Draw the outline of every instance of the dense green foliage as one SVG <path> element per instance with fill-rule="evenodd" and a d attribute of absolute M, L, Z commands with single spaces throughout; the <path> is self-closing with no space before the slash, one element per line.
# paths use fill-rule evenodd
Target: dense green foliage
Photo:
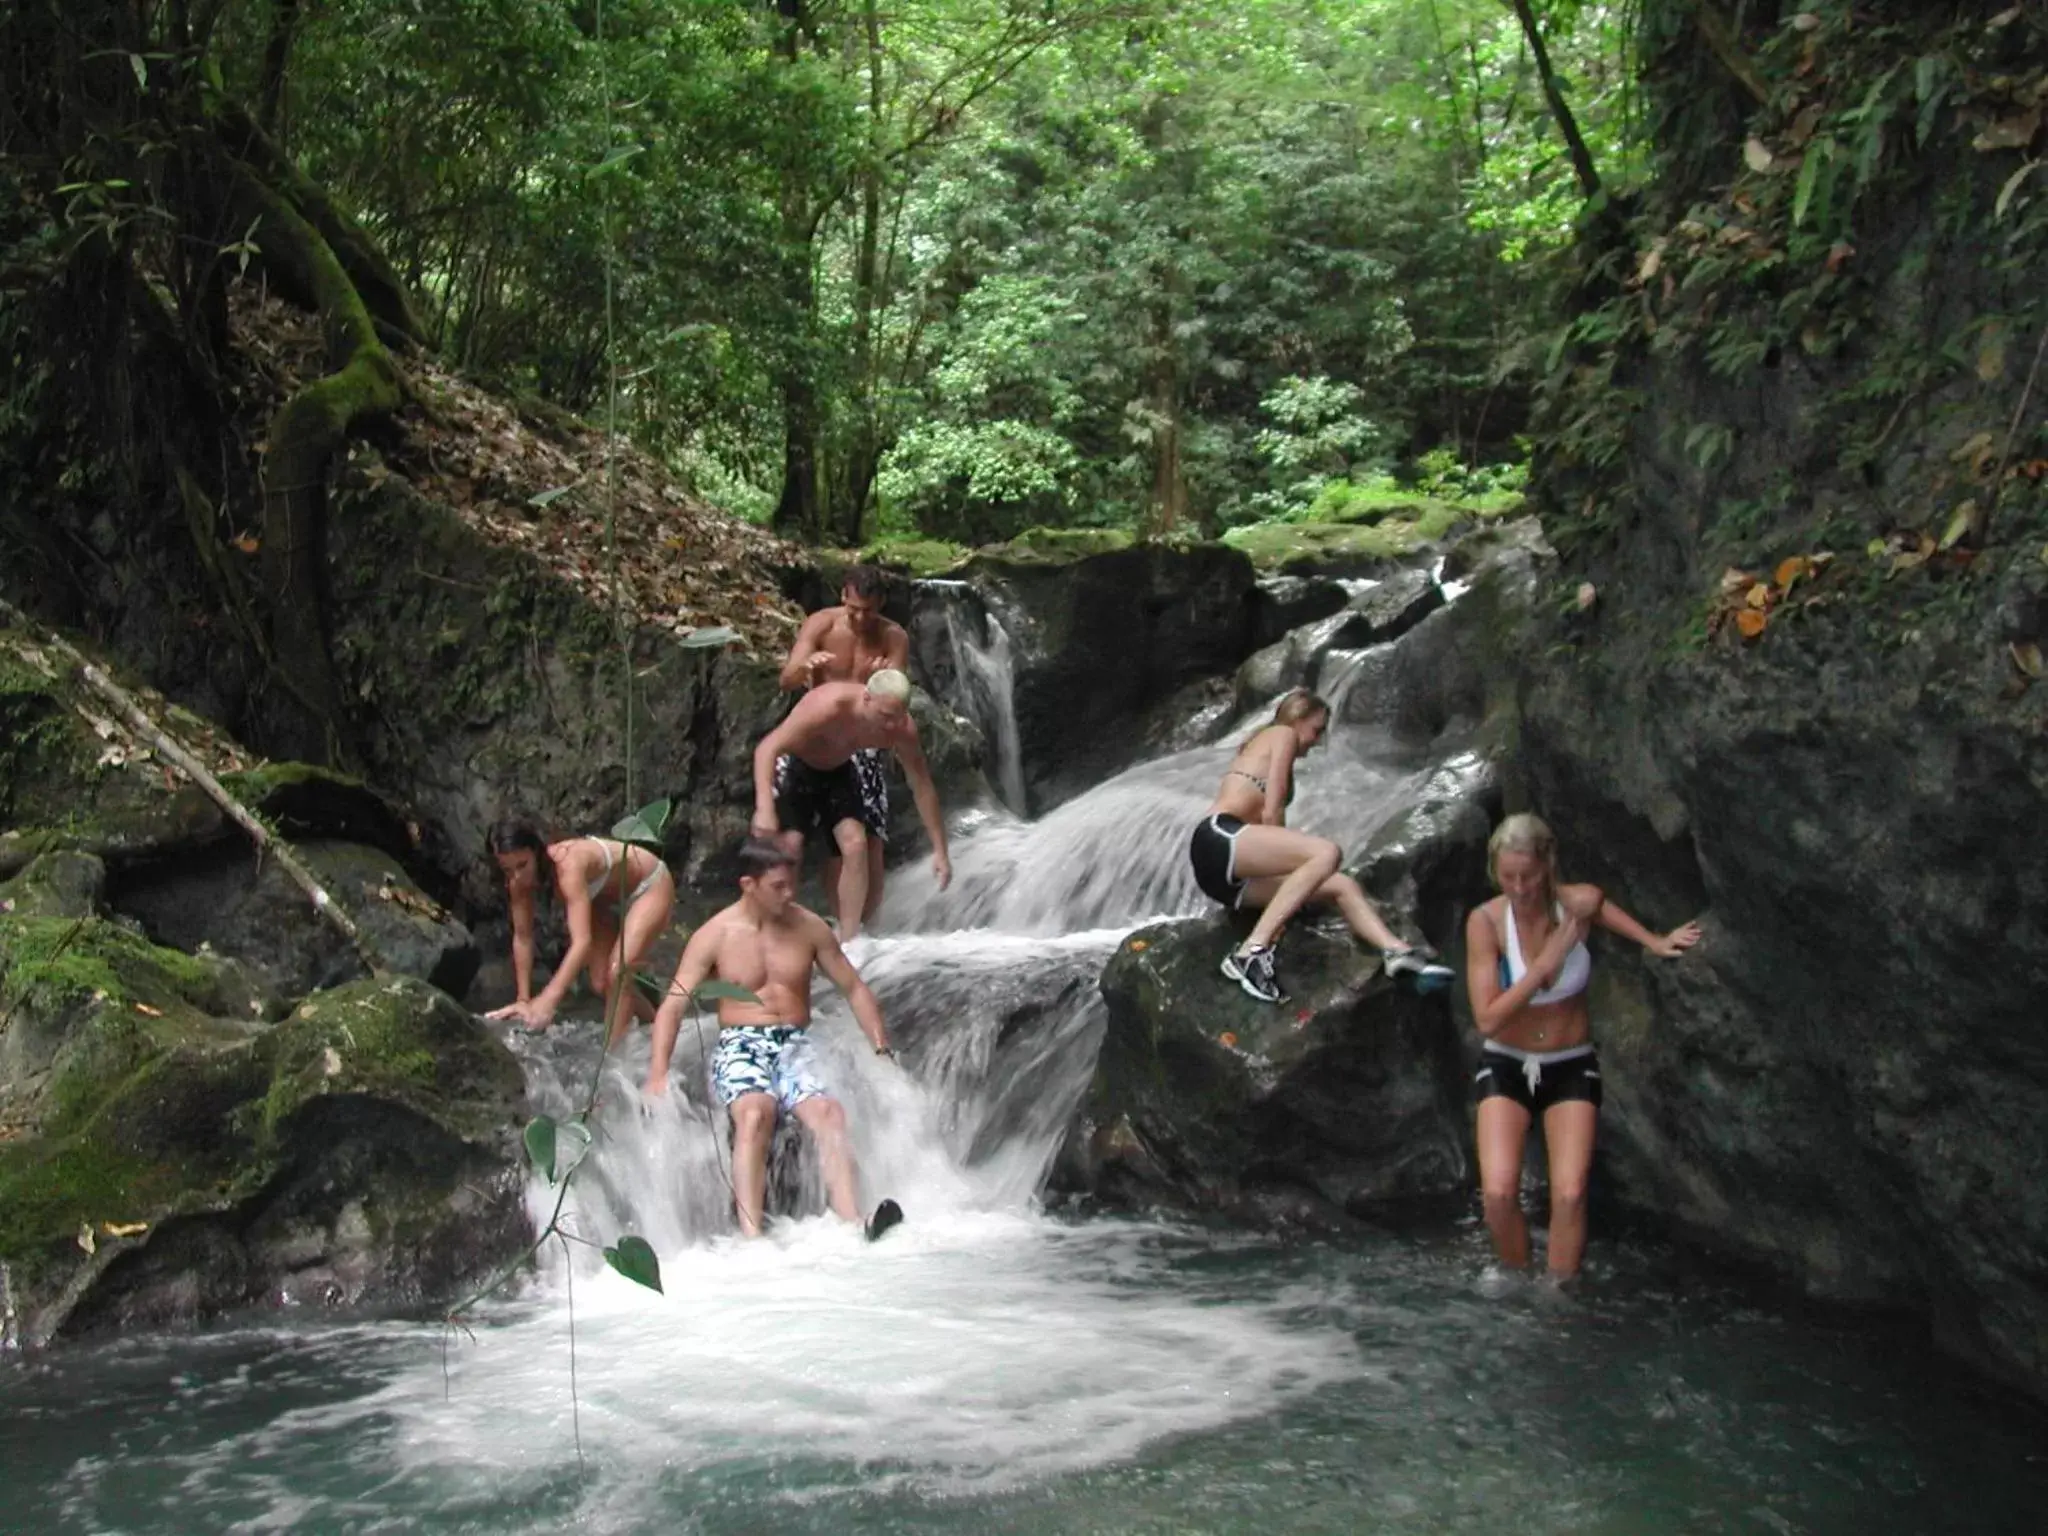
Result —
<path fill-rule="evenodd" d="M 1330 487 L 1413 466 L 1425 453 L 1459 466 L 1514 458 L 1548 283 L 1537 260 L 1567 238 L 1581 200 L 1514 13 L 1490 0 L 1047 0 L 912 0 L 883 10 L 872 0 L 225 0 L 197 41 L 132 30 L 101 53 L 145 82 L 192 60 L 375 236 L 414 298 L 430 343 L 480 377 L 583 413 L 616 405 L 626 429 L 710 498 L 808 537 L 988 539 L 1038 523 L 1206 529 L 1300 512 Z M 1629 170 L 1625 9 L 1558 1 L 1538 8 L 1582 129 L 1610 175 Z M 55 242 L 151 200 L 128 160 L 96 150 L 94 170 L 34 165 L 17 124 L 6 147 L 32 211 L 16 242 Z M 270 233 L 258 225 L 210 230 L 231 281 L 250 281 Z M 7 380 L 0 418 L 28 412 L 47 379 L 23 365 Z"/>

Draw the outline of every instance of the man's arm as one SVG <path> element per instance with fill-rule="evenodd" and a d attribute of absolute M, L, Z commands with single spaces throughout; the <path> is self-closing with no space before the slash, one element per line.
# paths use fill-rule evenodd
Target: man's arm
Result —
<path fill-rule="evenodd" d="M 652 1026 L 651 1052 L 645 1091 L 656 1096 L 666 1092 L 669 1065 L 682 1016 L 691 1003 L 691 995 L 715 969 L 720 934 L 725 924 L 716 916 L 697 930 L 686 945 L 666 996 L 658 1008 Z"/>
<path fill-rule="evenodd" d="M 860 1028 L 878 1055 L 889 1051 L 888 1037 L 878 1000 L 845 955 L 836 937 L 823 921 L 814 917 L 814 961 L 846 999 Z"/>
<path fill-rule="evenodd" d="M 905 719 L 905 736 L 895 744 L 893 750 L 909 781 L 922 825 L 933 848 L 933 869 L 939 888 L 943 890 L 950 884 L 951 868 L 942 811 L 936 789 L 913 722 Z"/>
<path fill-rule="evenodd" d="M 829 662 L 829 652 L 820 651 L 820 644 L 829 630 L 832 619 L 832 610 L 826 609 L 810 615 L 801 626 L 780 673 L 780 685 L 784 690 L 793 691 L 807 689 L 816 681 L 814 660 L 822 657 Z"/>
<path fill-rule="evenodd" d="M 812 702 L 812 697 L 805 697 L 781 723 L 764 736 L 755 748 L 753 763 L 755 805 L 750 821 L 750 830 L 756 835 L 772 835 L 780 830 L 775 803 L 774 776 L 776 760 L 786 751 L 802 729 Z"/>

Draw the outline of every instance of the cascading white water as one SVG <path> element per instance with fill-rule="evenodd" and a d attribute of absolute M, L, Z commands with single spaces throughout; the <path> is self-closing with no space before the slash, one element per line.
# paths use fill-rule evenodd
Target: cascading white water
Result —
<path fill-rule="evenodd" d="M 996 787 L 1003 803 L 1019 815 L 1026 809 L 1020 738 L 1015 714 L 1013 641 L 996 608 L 966 582 L 933 578 L 920 582 L 918 586 L 941 595 L 948 643 L 953 659 L 956 694 L 949 702 L 982 727 L 995 752 Z"/>

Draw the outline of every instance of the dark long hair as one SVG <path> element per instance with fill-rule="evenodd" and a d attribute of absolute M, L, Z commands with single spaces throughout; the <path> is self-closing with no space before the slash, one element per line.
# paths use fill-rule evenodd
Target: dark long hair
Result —
<path fill-rule="evenodd" d="M 524 850 L 534 853 L 536 869 L 535 887 L 539 900 L 545 902 L 552 898 L 553 881 L 541 877 L 547 866 L 548 839 L 532 821 L 519 817 L 510 817 L 499 820 L 491 827 L 487 839 L 488 850 L 494 857 Z"/>

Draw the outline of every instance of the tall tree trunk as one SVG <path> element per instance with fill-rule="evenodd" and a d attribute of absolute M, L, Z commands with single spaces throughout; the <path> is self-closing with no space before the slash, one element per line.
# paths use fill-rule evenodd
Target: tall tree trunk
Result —
<path fill-rule="evenodd" d="M 1567 147 L 1583 196 L 1589 200 L 1600 194 L 1601 185 L 1592 157 L 1563 93 L 1562 87 L 1554 70 L 1529 0 L 1511 0 L 1533 58 L 1547 103 Z"/>
<path fill-rule="evenodd" d="M 880 14 L 875 0 L 864 0 L 863 19 L 869 92 L 868 145 L 860 177 L 861 223 L 856 252 L 853 330 L 854 420 L 841 474 L 836 511 L 837 534 L 845 545 L 856 546 L 861 542 L 865 512 L 879 454 L 877 313 L 880 302 L 880 233 L 883 177 L 882 138 L 885 101 Z"/>
<path fill-rule="evenodd" d="M 819 485 L 820 409 L 815 379 L 816 301 L 813 252 L 815 225 L 799 151 L 792 151 L 783 167 L 782 210 L 782 289 L 790 335 L 783 351 L 778 381 L 784 409 L 784 465 L 781 491 L 772 520 L 773 529 L 787 537 L 816 542 L 822 531 Z M 809 24 L 804 0 L 774 0 L 780 22 L 774 51 L 791 68 L 798 60 Z"/>

